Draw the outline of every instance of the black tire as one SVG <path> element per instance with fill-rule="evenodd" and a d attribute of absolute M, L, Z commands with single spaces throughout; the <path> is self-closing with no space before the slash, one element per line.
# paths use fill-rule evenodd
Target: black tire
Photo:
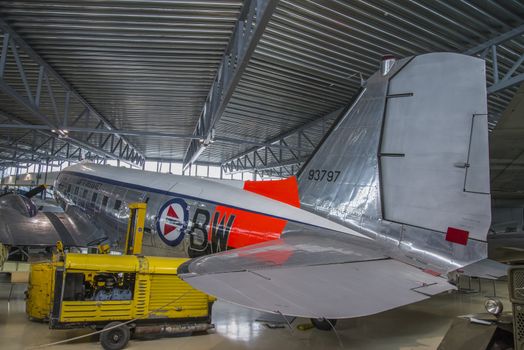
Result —
<path fill-rule="evenodd" d="M 105 350 L 119 350 L 124 348 L 127 344 L 130 339 L 130 331 L 128 327 L 120 322 L 111 322 L 103 328 L 106 329 L 119 325 L 122 325 L 107 331 L 102 332 L 100 335 L 100 342 L 102 346 Z"/>
<path fill-rule="evenodd" d="M 318 318 L 316 319 L 312 318 L 311 321 L 315 328 L 320 329 L 318 330 L 328 331 L 332 330 L 335 326 L 337 321 L 336 319 L 330 319 L 328 320 L 324 318 Z"/>
<path fill-rule="evenodd" d="M 209 324 L 213 323 L 212 322 L 212 310 L 214 302 L 208 302 L 208 316 L 206 322 Z"/>

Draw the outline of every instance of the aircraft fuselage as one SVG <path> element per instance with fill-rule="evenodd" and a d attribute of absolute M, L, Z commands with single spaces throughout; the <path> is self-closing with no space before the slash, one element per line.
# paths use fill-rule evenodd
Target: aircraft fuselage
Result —
<path fill-rule="evenodd" d="M 283 180 L 290 182 L 283 186 L 290 189 L 291 193 L 287 193 L 280 188 L 276 196 L 285 196 L 276 200 L 254 193 L 255 189 L 245 189 L 245 183 L 227 184 L 198 178 L 165 174 L 90 164 L 78 164 L 62 171 L 55 182 L 55 197 L 62 207 L 75 206 L 84 212 L 96 227 L 102 230 L 108 237 L 113 249 L 122 251 L 129 214 L 128 205 L 133 202 L 144 202 L 148 204 L 145 227 L 144 246 L 144 254 L 187 256 L 192 257 L 245 246 L 279 238 L 289 223 L 310 225 L 333 229 L 348 230 L 343 227 L 299 208 L 296 180 Z M 277 182 L 271 182 L 273 187 Z"/>

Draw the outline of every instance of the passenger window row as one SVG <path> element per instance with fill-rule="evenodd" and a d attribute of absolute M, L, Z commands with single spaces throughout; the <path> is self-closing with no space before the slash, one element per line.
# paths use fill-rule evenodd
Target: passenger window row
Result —
<path fill-rule="evenodd" d="M 73 195 L 78 196 L 80 192 L 81 188 L 80 186 L 75 186 L 74 189 L 72 188 L 72 184 L 68 184 L 67 187 L 66 195 L 71 195 L 71 194 L 72 189 L 74 191 Z M 109 197 L 104 195 L 102 199 L 100 210 L 106 210 L 109 201 Z M 113 210 L 119 210 L 122 206 L 122 200 L 118 199 L 116 199 L 113 206 Z M 98 198 L 98 192 L 93 192 L 91 196 L 91 203 L 95 204 Z M 83 199 L 87 199 L 88 193 L 88 189 L 83 189 L 81 193 L 81 198 Z"/>

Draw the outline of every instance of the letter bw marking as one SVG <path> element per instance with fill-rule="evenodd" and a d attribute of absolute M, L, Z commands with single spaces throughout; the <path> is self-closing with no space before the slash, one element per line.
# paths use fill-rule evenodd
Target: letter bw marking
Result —
<path fill-rule="evenodd" d="M 235 215 L 231 214 L 228 219 L 226 214 L 221 216 L 221 212 L 216 212 L 213 217 L 213 224 L 211 230 L 211 240 L 215 249 L 214 248 L 214 252 L 224 251 L 227 250 L 227 245 L 231 229 L 235 219 Z M 226 219 L 227 217 L 227 222 L 225 225 Z"/>

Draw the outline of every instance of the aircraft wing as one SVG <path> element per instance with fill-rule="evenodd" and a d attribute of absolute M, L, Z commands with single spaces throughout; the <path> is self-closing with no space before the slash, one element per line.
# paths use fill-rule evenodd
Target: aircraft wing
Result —
<path fill-rule="evenodd" d="M 423 271 L 417 268 L 385 256 L 365 240 L 341 235 L 321 235 L 306 232 L 292 234 L 276 240 L 234 250 L 190 260 L 179 268 L 179 276 L 194 287 L 205 292 L 230 302 L 258 310 L 286 315 L 315 318 L 349 318 L 370 315 L 425 299 L 441 292 L 455 288 L 443 278 Z"/>
<path fill-rule="evenodd" d="M 29 199 L 19 195 L 13 194 L 7 194 L 0 197 L 0 243 L 10 246 L 55 246 L 57 241 L 61 240 L 65 246 L 85 246 L 89 243 L 103 237 L 101 232 L 95 228 L 86 215 L 78 210 L 74 207 L 70 207 L 66 212 L 48 211 L 44 211 L 38 210 L 37 206 Z"/>

